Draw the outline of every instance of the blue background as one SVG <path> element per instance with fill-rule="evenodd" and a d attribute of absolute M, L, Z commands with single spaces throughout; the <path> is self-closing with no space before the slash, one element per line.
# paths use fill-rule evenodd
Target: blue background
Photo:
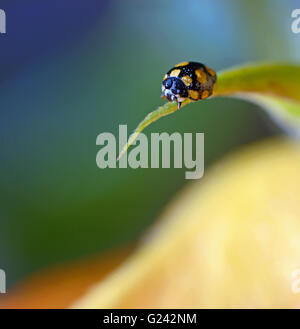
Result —
<path fill-rule="evenodd" d="M 137 238 L 154 221 L 165 205 L 184 184 L 188 183 L 184 178 L 184 169 L 98 169 L 95 160 L 97 151 L 96 138 L 101 131 L 117 134 L 119 124 L 126 124 L 132 130 L 144 116 L 163 102 L 159 97 L 161 80 L 166 71 L 178 62 L 188 60 L 200 61 L 217 70 L 246 62 L 276 60 L 300 61 L 300 36 L 291 32 L 291 11 L 300 6 L 298 1 L 222 1 L 170 0 L 164 1 L 118 0 L 50 0 L 0 0 L 0 8 L 5 10 L 7 18 L 7 34 L 0 34 L 0 140 L 1 146 L 0 181 L 0 267 L 6 270 L 9 285 L 38 269 L 51 265 L 76 259 L 129 243 Z M 241 101 L 226 99 L 215 99 L 208 102 L 200 102 L 154 124 L 146 132 L 205 132 L 205 169 L 225 154 L 239 146 L 270 135 L 282 133 L 256 106 Z"/>

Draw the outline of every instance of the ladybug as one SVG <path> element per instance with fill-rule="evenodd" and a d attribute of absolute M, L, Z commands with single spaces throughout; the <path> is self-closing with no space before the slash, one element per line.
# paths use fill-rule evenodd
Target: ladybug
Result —
<path fill-rule="evenodd" d="M 186 61 L 178 64 L 167 72 L 163 79 L 162 86 L 162 93 L 161 97 L 166 99 L 170 101 L 176 101 L 178 105 L 178 109 L 180 109 L 181 105 L 184 100 L 189 99 L 196 101 L 207 98 L 212 95 L 216 82 L 216 73 L 210 68 L 209 68 L 203 64 L 196 62 L 190 62 Z"/>

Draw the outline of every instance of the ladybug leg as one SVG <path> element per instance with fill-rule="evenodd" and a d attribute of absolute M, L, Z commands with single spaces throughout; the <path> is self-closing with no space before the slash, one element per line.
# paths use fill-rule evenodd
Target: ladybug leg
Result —
<path fill-rule="evenodd" d="M 178 108 L 179 111 L 182 103 L 181 102 L 177 102 Z"/>

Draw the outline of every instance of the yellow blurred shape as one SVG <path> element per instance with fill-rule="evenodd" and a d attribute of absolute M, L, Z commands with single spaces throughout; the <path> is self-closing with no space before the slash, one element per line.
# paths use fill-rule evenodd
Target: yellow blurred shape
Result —
<path fill-rule="evenodd" d="M 252 146 L 246 146 L 244 150 L 230 155 L 207 173 L 203 179 L 189 185 L 169 206 L 158 223 L 138 250 L 121 266 L 77 301 L 73 306 L 80 308 L 218 308 L 297 307 L 300 303 L 300 295 L 292 291 L 293 279 L 292 272 L 300 267 L 300 143 L 281 140 L 272 140 Z"/>
<path fill-rule="evenodd" d="M 51 268 L 38 272 L 22 282 L 12 289 L 8 289 L 7 294 L 0 295 L 0 309 L 14 309 L 18 308 L 25 309 L 48 309 L 67 308 L 77 299 L 85 293 L 90 286 L 101 280 L 113 270 L 119 266 L 126 258 L 133 249 L 128 247 L 121 250 L 115 250 L 111 251 L 105 255 L 98 255 L 89 259 Z"/>

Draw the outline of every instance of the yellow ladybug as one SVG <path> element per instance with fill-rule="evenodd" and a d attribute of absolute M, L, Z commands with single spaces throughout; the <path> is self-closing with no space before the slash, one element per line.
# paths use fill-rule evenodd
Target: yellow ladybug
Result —
<path fill-rule="evenodd" d="M 212 95 L 213 91 L 216 81 L 216 74 L 214 71 L 203 64 L 196 62 L 183 62 L 178 64 L 167 72 L 163 79 L 162 86 L 162 93 L 161 97 L 166 99 L 170 101 L 176 101 L 179 109 L 183 101 L 188 98 L 194 101 L 204 99 Z"/>

